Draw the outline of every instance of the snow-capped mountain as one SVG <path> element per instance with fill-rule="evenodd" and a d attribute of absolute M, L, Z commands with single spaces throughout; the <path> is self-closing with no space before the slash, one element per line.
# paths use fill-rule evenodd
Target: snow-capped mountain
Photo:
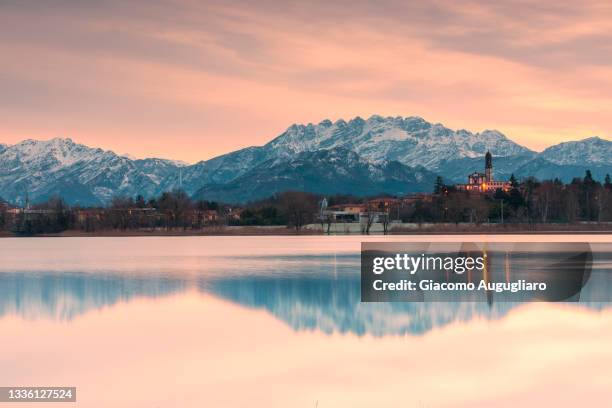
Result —
<path fill-rule="evenodd" d="M 590 164 L 601 165 L 609 165 L 612 161 L 612 141 L 605 140 L 598 137 L 591 137 L 578 141 L 564 142 L 548 148 L 543 151 L 539 156 L 548 161 L 560 165 L 586 165 Z"/>
<path fill-rule="evenodd" d="M 19 203 L 23 203 L 27 194 L 33 202 L 42 200 L 52 195 L 60 195 L 73 204 L 93 205 L 106 203 L 115 195 L 130 195 L 141 194 L 145 196 L 155 195 L 159 190 L 160 182 L 168 177 L 168 173 L 176 171 L 176 166 L 169 161 L 158 159 L 133 160 L 117 155 L 111 151 L 107 151 L 75 143 L 70 139 L 57 138 L 46 141 L 26 140 L 14 145 L 6 147 L 0 154 L 0 197 Z"/>
<path fill-rule="evenodd" d="M 338 192 L 358 194 L 401 193 L 412 191 L 430 191 L 433 174 L 442 175 L 447 182 L 463 182 L 468 173 L 484 169 L 483 157 L 488 149 L 494 155 L 494 175 L 499 179 L 509 178 L 510 174 L 542 178 L 559 177 L 566 181 L 582 176 L 587 168 L 600 180 L 608 173 L 612 173 L 612 142 L 597 137 L 552 146 L 539 154 L 515 143 L 496 130 L 473 133 L 466 130 L 453 130 L 417 117 L 383 117 L 374 115 L 366 120 L 359 117 L 350 120 L 322 121 L 317 124 L 295 124 L 265 145 L 249 147 L 191 165 L 176 161 L 154 158 L 134 159 L 108 151 L 79 144 L 69 139 L 54 139 L 46 141 L 26 140 L 14 145 L 0 144 L 0 197 L 22 205 L 27 194 L 32 202 L 41 201 L 53 195 L 60 195 L 71 204 L 92 205 L 107 204 L 115 195 L 149 197 L 180 187 L 189 194 L 208 199 L 219 198 L 241 202 L 289 189 L 300 189 L 328 194 Z"/>
<path fill-rule="evenodd" d="M 516 155 L 510 155 L 494 156 L 494 176 L 498 179 L 508 179 L 512 173 L 518 177 L 534 177 L 540 180 L 548 180 L 556 178 L 569 183 L 574 177 L 584 177 L 586 171 L 590 170 L 596 180 L 603 180 L 607 174 L 612 174 L 612 142 L 596 137 L 591 137 L 586 139 L 570 142 L 561 143 L 550 147 L 540 153 L 527 152 Z M 460 181 L 465 180 L 465 169 L 482 170 L 483 163 L 480 158 L 474 159 L 465 158 L 441 162 L 436 170 L 448 180 L 453 181 Z"/>
<path fill-rule="evenodd" d="M 296 190 L 322 194 L 350 194 L 362 196 L 384 193 L 399 195 L 417 191 L 429 191 L 435 182 L 436 174 L 422 167 L 412 168 L 395 161 L 380 161 L 375 163 L 365 159 L 354 152 L 340 147 L 330 149 L 306 151 L 288 157 L 284 162 L 273 159 L 263 162 L 238 178 L 223 184 L 207 184 L 195 194 L 195 198 L 203 198 L 227 202 L 240 202 L 246 195 L 250 200 L 266 198 L 279 191 Z"/>
<path fill-rule="evenodd" d="M 387 160 L 395 160 L 412 167 L 421 166 L 431 169 L 436 169 L 441 161 L 450 159 L 483 157 L 487 150 L 498 156 L 507 156 L 530 153 L 530 150 L 513 142 L 499 132 L 490 130 L 475 134 L 465 130 L 454 131 L 439 124 L 432 124 L 419 117 L 384 117 L 375 115 L 366 120 L 357 117 L 349 121 L 339 120 L 333 123 L 329 120 L 325 120 L 316 125 L 292 125 L 285 132 L 265 146 L 280 156 L 290 156 L 300 152 L 341 147 L 354 151 L 364 158 L 375 162 Z"/>
<path fill-rule="evenodd" d="M 532 151 L 513 142 L 498 131 L 488 130 L 475 134 L 465 130 L 454 131 L 439 124 L 432 124 L 419 117 L 384 117 L 375 115 L 366 120 L 357 117 L 347 122 L 341 119 L 334 122 L 325 120 L 317 124 L 294 124 L 272 141 L 260 147 L 251 147 L 214 158 L 205 163 L 211 182 L 224 183 L 242 175 L 262 162 L 277 163 L 287 160 L 303 152 L 331 149 L 338 147 L 353 151 L 365 159 L 375 163 L 385 161 L 397 161 L 410 167 L 422 166 L 433 171 L 440 170 L 441 163 L 464 158 L 482 158 L 488 150 L 495 156 L 504 157 L 508 156 L 535 155 Z"/>
<path fill-rule="evenodd" d="M 562 143 L 549 147 L 532 160 L 526 162 L 514 169 L 514 175 L 521 177 L 532 176 L 541 180 L 559 178 L 567 183 L 576 177 L 584 177 L 586 170 L 590 171 L 595 179 L 602 181 L 608 173 L 612 175 L 612 141 L 605 140 L 598 137 L 592 137 L 582 140 Z"/>

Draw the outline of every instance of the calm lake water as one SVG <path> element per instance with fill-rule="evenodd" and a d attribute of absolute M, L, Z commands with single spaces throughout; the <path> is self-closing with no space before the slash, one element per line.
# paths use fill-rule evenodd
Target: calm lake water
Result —
<path fill-rule="evenodd" d="M 53 407 L 421 407 L 612 406 L 612 305 L 605 303 L 360 303 L 359 252 L 361 241 L 426 241 L 584 241 L 600 247 L 612 249 L 612 235 L 591 236 L 509 236 L 363 237 L 359 236 L 255 237 L 40 238 L 0 239 L 0 386 L 77 386 L 78 403 L 52 403 Z M 612 269 L 612 265 L 602 263 L 599 267 Z"/>

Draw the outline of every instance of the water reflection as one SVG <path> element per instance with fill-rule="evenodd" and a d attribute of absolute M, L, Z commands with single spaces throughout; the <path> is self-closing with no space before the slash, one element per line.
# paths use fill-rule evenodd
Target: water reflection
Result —
<path fill-rule="evenodd" d="M 75 385 L 78 389 L 78 406 L 97 408 L 172 407 L 347 407 L 356 408 L 409 406 L 438 407 L 607 406 L 612 388 L 611 366 L 612 308 L 602 304 L 541 304 L 465 303 L 360 303 L 358 246 L 363 237 L 276 237 L 210 238 L 0 240 L 0 385 Z M 612 290 L 610 286 L 597 285 L 588 290 Z"/>
<path fill-rule="evenodd" d="M 353 333 L 359 335 L 418 335 L 455 322 L 465 322 L 475 319 L 498 319 L 520 304 L 499 302 L 425 303 L 360 303 L 359 259 L 357 255 L 318 255 L 274 257 L 258 256 L 240 258 L 241 270 L 225 273 L 205 271 L 200 274 L 186 273 L 179 268 L 172 273 L 116 273 L 86 272 L 78 273 L 40 272 L 0 273 L 0 316 L 15 315 L 29 319 L 70 320 L 84 313 L 139 298 L 157 298 L 194 289 L 204 295 L 209 294 L 248 308 L 265 310 L 295 330 L 316 330 L 325 333 Z M 597 310 L 607 307 L 605 303 L 583 302 L 575 306 Z M 609 283 L 601 284 L 595 280 L 588 290 L 610 290 Z M 227 264 L 237 261 L 228 259 Z"/>
<path fill-rule="evenodd" d="M 378 336 L 390 334 L 422 334 L 434 328 L 443 326 L 456 321 L 467 321 L 477 318 L 499 318 L 517 304 L 497 303 L 491 305 L 481 302 L 445 303 L 360 303 L 360 276 L 354 276 L 285 278 L 260 276 L 256 277 L 221 279 L 200 282 L 202 290 L 248 307 L 265 309 L 297 330 L 318 330 L 330 334 L 336 332 L 344 333 L 369 334 Z"/>
<path fill-rule="evenodd" d="M 126 276 L 109 274 L 61 273 L 0 273 L 0 316 L 13 314 L 28 319 L 37 319 L 70 320 L 77 316 L 93 310 L 142 297 L 155 298 L 185 290 L 187 284 L 184 280 L 159 276 Z"/>

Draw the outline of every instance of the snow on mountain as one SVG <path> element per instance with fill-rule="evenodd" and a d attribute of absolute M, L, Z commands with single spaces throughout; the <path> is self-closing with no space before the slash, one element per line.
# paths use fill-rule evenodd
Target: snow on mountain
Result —
<path fill-rule="evenodd" d="M 30 163 L 33 168 L 44 169 L 48 171 L 71 165 L 79 161 L 85 161 L 90 160 L 97 155 L 104 152 L 100 149 L 94 149 L 81 145 L 76 144 L 70 139 L 55 138 L 47 141 L 25 140 L 15 145 L 7 147 L 3 153 L 2 157 L 3 161 L 11 160 L 16 163 Z"/>
<path fill-rule="evenodd" d="M 605 140 L 598 137 L 592 137 L 578 141 L 564 142 L 548 148 L 541 153 L 540 157 L 556 164 L 563 165 L 584 165 L 588 164 L 603 165 L 612 165 L 612 141 Z"/>
<path fill-rule="evenodd" d="M 0 153 L 0 179 L 1 195 L 14 202 L 23 203 L 27 194 L 32 201 L 43 200 L 53 195 L 62 195 L 68 202 L 86 205 L 95 205 L 107 203 L 115 195 L 133 195 L 138 194 L 149 195 L 157 193 L 161 178 L 167 176 L 158 174 L 163 170 L 162 163 L 168 162 L 161 160 L 152 166 L 144 165 L 153 159 L 135 162 L 112 152 L 75 143 L 70 139 L 57 138 L 45 141 L 27 140 L 8 147 Z"/>
<path fill-rule="evenodd" d="M 347 122 L 341 119 L 334 122 L 325 119 L 318 124 L 293 124 L 283 133 L 265 145 L 250 147 L 226 154 L 198 164 L 199 171 L 208 183 L 227 183 L 243 175 L 261 163 L 277 164 L 289 160 L 301 153 L 327 149 L 342 148 L 353 151 L 364 159 L 377 163 L 387 160 L 397 161 L 410 167 L 422 166 L 432 171 L 439 171 L 442 163 L 463 158 L 482 158 L 488 149 L 494 156 L 535 155 L 532 151 L 513 142 L 498 131 L 488 130 L 475 134 L 465 130 L 454 131 L 439 124 L 432 124 L 419 117 L 384 117 L 375 115 L 366 120 L 357 117 Z"/>
<path fill-rule="evenodd" d="M 145 159 L 141 159 L 133 160 L 134 166 L 156 184 L 158 186 L 162 187 L 167 181 L 170 178 L 178 177 L 180 167 L 181 168 L 187 166 L 184 162 L 180 162 L 176 161 L 157 158 L 149 158 Z"/>
<path fill-rule="evenodd" d="M 436 175 L 422 167 L 412 168 L 395 161 L 383 161 L 375 163 L 361 157 L 356 153 L 341 147 L 337 148 L 302 152 L 283 161 L 271 159 L 260 164 L 236 179 L 224 184 L 206 184 L 194 197 L 229 202 L 240 202 L 265 198 L 282 191 L 296 190 L 322 194 L 351 194 L 360 196 L 386 193 L 398 195 L 420 191 L 430 191 L 434 183 Z"/>
<path fill-rule="evenodd" d="M 120 154 L 120 156 L 127 158 L 131 160 L 138 160 L 138 158 L 133 155 L 128 153 L 123 153 L 125 154 Z"/>
<path fill-rule="evenodd" d="M 325 120 L 316 125 L 292 125 L 284 133 L 263 147 L 274 150 L 278 156 L 290 156 L 300 152 L 341 147 L 355 151 L 361 156 L 372 161 L 395 160 L 409 166 L 423 166 L 429 169 L 436 169 L 441 161 L 452 159 L 482 157 L 488 149 L 496 156 L 507 156 L 530 153 L 530 150 L 513 142 L 498 131 L 488 130 L 475 134 L 465 130 L 454 131 L 439 124 L 432 124 L 419 117 L 384 117 L 375 115 L 366 120 L 357 117 L 349 121 L 339 120 L 333 123 L 329 120 Z"/>
<path fill-rule="evenodd" d="M 365 120 L 359 117 L 349 120 L 324 120 L 317 124 L 295 124 L 265 145 L 249 147 L 191 165 L 181 162 L 156 158 L 134 159 L 60 138 L 44 141 L 26 140 L 14 145 L 0 144 L 0 197 L 23 205 L 26 193 L 34 203 L 55 195 L 62 195 L 70 204 L 93 205 L 107 204 L 115 195 L 151 197 L 180 187 L 189 194 L 203 197 L 207 193 L 240 201 L 247 201 L 265 194 L 298 188 L 321 193 L 345 192 L 358 194 L 395 193 L 421 191 L 430 184 L 432 174 L 440 174 L 451 182 L 463 181 L 468 172 L 482 169 L 484 155 L 488 149 L 494 156 L 496 178 L 507 178 L 511 173 L 543 177 L 558 175 L 566 180 L 584 175 L 584 169 L 589 168 L 599 178 L 612 171 L 612 142 L 597 138 L 558 144 L 539 154 L 515 143 L 496 130 L 473 133 L 466 130 L 453 130 L 417 117 L 384 117 L 375 115 Z"/>

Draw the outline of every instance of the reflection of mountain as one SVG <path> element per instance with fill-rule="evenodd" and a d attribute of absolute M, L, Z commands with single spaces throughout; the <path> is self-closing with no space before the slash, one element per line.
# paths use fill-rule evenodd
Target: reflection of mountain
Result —
<path fill-rule="evenodd" d="M 498 303 L 491 306 L 484 302 L 470 303 L 409 303 L 405 302 L 385 303 L 360 303 L 360 283 L 358 275 L 338 277 L 324 276 L 295 279 L 279 277 L 255 276 L 202 282 L 202 289 L 206 291 L 249 307 L 266 309 L 296 330 L 306 329 L 322 331 L 326 333 L 338 332 L 342 333 L 351 332 L 361 335 L 366 334 L 379 335 L 392 334 L 422 334 L 434 328 L 443 326 L 456 321 L 467 321 L 478 318 L 499 318 L 508 312 L 516 304 Z"/>
<path fill-rule="evenodd" d="M 100 274 L 86 274 L 64 273 L 59 274 L 45 273 L 0 273 L 0 316 L 14 314 L 28 319 L 45 318 L 60 320 L 69 320 L 90 310 L 98 309 L 138 297 L 156 297 L 178 292 L 184 289 L 186 285 L 183 280 L 160 277 L 142 276 L 128 276 Z"/>
<path fill-rule="evenodd" d="M 292 273 L 270 275 L 261 273 L 230 278 L 202 279 L 199 285 L 201 290 L 222 297 L 251 308 L 265 309 L 297 330 L 320 330 L 326 333 L 342 333 L 369 334 L 378 336 L 392 334 L 423 334 L 435 328 L 458 322 L 463 322 L 475 319 L 498 319 L 523 303 L 499 302 L 431 302 L 415 303 L 403 302 L 381 303 L 361 303 L 360 276 L 349 272 L 350 264 L 344 259 L 346 265 L 335 274 L 330 273 L 311 275 Z M 582 292 L 580 304 L 569 304 L 568 307 L 586 307 L 597 310 L 607 306 L 603 300 L 609 299 L 612 292 L 611 270 L 606 267 L 598 269 Z"/>
<path fill-rule="evenodd" d="M 423 334 L 435 328 L 458 322 L 465 322 L 475 319 L 498 319 L 520 304 L 494 302 L 491 306 L 485 302 L 429 303 L 360 303 L 360 276 L 349 271 L 351 263 L 343 258 L 335 274 L 321 265 L 323 256 L 304 263 L 298 268 L 288 266 L 296 260 L 289 258 L 284 260 L 285 273 L 277 273 L 272 264 L 270 269 L 249 271 L 247 275 L 242 274 L 229 277 L 225 274 L 201 277 L 197 285 L 202 292 L 226 299 L 249 308 L 264 309 L 296 330 L 319 330 L 325 333 L 348 333 L 376 335 Z M 84 313 L 142 297 L 154 298 L 184 291 L 192 284 L 186 279 L 178 277 L 89 273 L 50 273 L 0 273 L 0 316 L 15 315 L 28 319 L 70 320 Z M 610 293 L 609 274 L 603 273 L 605 282 L 591 280 L 591 289 Z M 599 310 L 606 305 L 602 303 L 580 304 Z M 332 264 L 328 258 L 327 267 Z"/>

